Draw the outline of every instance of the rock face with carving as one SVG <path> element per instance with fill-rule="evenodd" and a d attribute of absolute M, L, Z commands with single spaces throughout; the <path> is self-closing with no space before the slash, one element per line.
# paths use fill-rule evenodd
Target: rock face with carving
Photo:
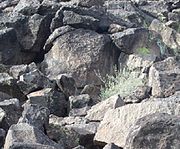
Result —
<path fill-rule="evenodd" d="M 180 149 L 180 142 L 180 72 L 180 0 L 61 0 L 0 0 L 0 148 L 5 149 L 116 149 Z"/>

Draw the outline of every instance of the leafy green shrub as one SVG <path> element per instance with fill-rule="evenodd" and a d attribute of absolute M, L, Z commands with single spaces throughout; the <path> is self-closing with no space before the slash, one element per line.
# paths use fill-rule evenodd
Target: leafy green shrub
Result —
<path fill-rule="evenodd" d="M 142 48 L 138 48 L 137 50 L 138 54 L 145 55 L 146 55 L 150 54 L 150 50 L 148 48 L 144 47 Z"/>
<path fill-rule="evenodd" d="M 100 95 L 101 99 L 105 99 L 109 98 L 109 97 L 114 95 L 119 94 L 123 97 L 130 94 L 131 92 L 135 90 L 138 86 L 143 85 L 143 80 L 139 78 L 136 74 L 132 73 L 128 70 L 126 69 L 124 69 L 121 71 L 116 72 L 114 76 L 107 76 L 107 78 L 105 82 L 105 87 L 101 89 L 101 93 Z"/>

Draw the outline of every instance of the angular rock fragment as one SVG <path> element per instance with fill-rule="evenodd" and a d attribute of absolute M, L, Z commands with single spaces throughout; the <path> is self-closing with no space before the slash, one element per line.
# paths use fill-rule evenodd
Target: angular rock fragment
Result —
<path fill-rule="evenodd" d="M 29 104 L 25 104 L 24 106 L 24 110 L 22 114 L 22 117 L 20 118 L 18 123 L 20 124 L 22 123 L 26 123 L 32 126 L 37 128 L 42 131 L 46 131 L 46 130 L 48 126 L 49 119 L 49 115 L 50 113 L 48 109 L 42 106 Z"/>
<path fill-rule="evenodd" d="M 47 108 L 50 110 L 50 113 L 58 116 L 66 116 L 67 114 L 68 105 L 65 97 L 63 93 L 58 91 L 51 88 L 46 88 L 35 92 L 33 92 L 27 95 L 27 96 L 29 100 L 27 102 L 31 104 L 35 104 L 46 107 Z"/>
<path fill-rule="evenodd" d="M 111 97 L 91 107 L 91 109 L 87 111 L 87 116 L 85 117 L 91 121 L 102 121 L 104 117 L 104 116 L 109 109 L 114 109 L 119 107 L 124 106 L 125 103 L 124 102 L 119 95 L 115 95 Z"/>
<path fill-rule="evenodd" d="M 158 62 L 152 65 L 149 72 L 149 86 L 153 87 L 152 88 L 152 95 L 156 97 L 167 97 L 174 94 L 176 91 L 180 90 L 180 63 L 178 59 L 171 57 L 170 57 L 162 61 Z"/>

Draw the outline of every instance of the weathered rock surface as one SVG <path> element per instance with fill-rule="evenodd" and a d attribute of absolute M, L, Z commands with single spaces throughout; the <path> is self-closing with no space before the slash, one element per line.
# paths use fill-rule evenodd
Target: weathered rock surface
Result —
<path fill-rule="evenodd" d="M 134 126 L 131 129 L 126 141 L 125 149 L 130 149 L 145 148 L 149 149 L 160 148 L 168 149 L 169 148 L 174 148 L 178 149 L 180 146 L 180 142 L 179 137 L 180 139 L 180 132 L 179 134 L 180 128 L 180 123 L 179 116 L 175 116 L 167 114 L 157 113 L 156 114 L 148 115 L 138 120 Z"/>
<path fill-rule="evenodd" d="M 21 93 L 20 89 L 16 83 L 16 79 L 13 78 L 13 77 L 6 73 L 0 73 L 0 91 L 5 93 L 11 96 L 12 97 L 18 98 L 18 99 L 22 101 L 22 100 L 26 99 L 22 92 Z"/>
<path fill-rule="evenodd" d="M 56 80 L 56 82 L 58 86 L 61 90 L 66 96 L 66 97 L 73 96 L 77 94 L 77 89 L 75 79 L 74 81 L 73 77 L 70 76 L 65 74 L 61 74 L 63 75 L 59 75 Z"/>
<path fill-rule="evenodd" d="M 73 148 L 79 145 L 81 145 L 88 149 L 96 148 L 96 147 L 93 142 L 93 139 L 97 129 L 99 123 L 88 123 L 87 119 L 86 119 L 83 117 L 69 117 L 61 118 L 53 116 L 51 116 L 50 119 L 50 126 L 47 132 L 49 137 L 57 142 L 61 143 L 66 148 Z"/>
<path fill-rule="evenodd" d="M 18 42 L 17 36 L 15 30 L 12 28 L 8 28 L 6 29 L 0 30 L 0 53 L 1 51 L 0 56 L 0 63 L 9 65 L 12 64 L 16 64 L 21 63 L 20 51 L 21 49 L 20 44 Z"/>
<path fill-rule="evenodd" d="M 35 127 L 32 126 L 26 123 L 22 123 L 20 124 L 12 125 L 7 134 L 5 142 L 4 149 L 14 148 L 31 148 L 35 149 L 36 147 L 40 149 L 40 148 L 55 149 L 63 149 L 63 147 L 59 144 L 57 144 L 49 139 L 44 133 Z"/>
<path fill-rule="evenodd" d="M 109 109 L 115 109 L 119 107 L 124 106 L 125 103 L 124 102 L 119 95 L 115 95 L 111 97 L 93 106 L 92 106 L 90 110 L 88 110 L 86 118 L 90 120 L 91 121 L 102 121 L 104 117 L 104 116 Z"/>
<path fill-rule="evenodd" d="M 69 115 L 72 116 L 84 116 L 88 113 L 86 112 L 90 109 L 90 105 L 91 107 L 93 103 L 92 100 L 88 94 L 84 94 L 84 95 L 75 96 L 71 96 L 69 97 L 70 109 Z"/>
<path fill-rule="evenodd" d="M 5 137 L 6 132 L 2 129 L 0 129 L 0 147 L 3 147 L 4 143 Z"/>
<path fill-rule="evenodd" d="M 127 105 L 116 109 L 110 110 L 106 113 L 104 118 L 102 122 L 101 122 L 94 139 L 97 142 L 113 143 L 119 146 L 120 147 L 124 147 L 127 136 L 128 136 L 130 127 L 134 125 L 136 120 L 145 116 L 149 114 L 158 113 L 166 113 L 174 115 L 179 115 L 180 108 L 179 104 L 171 102 L 164 102 L 161 101 L 157 102 L 147 102 Z"/>
<path fill-rule="evenodd" d="M 152 65 L 149 72 L 149 84 L 152 88 L 152 95 L 156 97 L 166 97 L 171 95 L 175 93 L 175 91 L 176 91 L 180 90 L 180 81 L 179 83 L 180 77 L 180 63 L 178 59 L 171 57 L 170 57 L 162 61 L 158 62 Z"/>
<path fill-rule="evenodd" d="M 35 92 L 33 92 L 27 95 L 27 96 L 29 100 L 27 102 L 31 104 L 35 104 L 46 107 L 47 108 L 50 110 L 50 113 L 58 116 L 66 116 L 67 114 L 68 104 L 66 100 L 65 95 L 61 92 L 58 91 L 51 88 L 46 88 Z"/>
<path fill-rule="evenodd" d="M 76 29 L 78 30 L 71 31 L 64 34 L 57 38 L 53 44 L 53 46 L 49 52 L 45 56 L 45 58 L 42 64 L 44 66 L 45 72 L 49 78 L 53 79 L 57 75 L 64 73 L 68 73 L 72 75 L 76 82 L 78 87 L 82 87 L 86 84 L 94 84 L 98 85 L 102 84 L 101 80 L 96 75 L 95 71 L 99 71 L 102 76 L 108 73 L 112 72 L 113 66 L 116 62 L 118 53 L 115 47 L 113 46 L 109 37 L 105 35 L 101 35 L 93 31 L 81 29 Z M 61 59 L 58 58 L 61 57 Z"/>
<path fill-rule="evenodd" d="M 22 117 L 20 118 L 18 123 L 20 124 L 22 123 L 26 123 L 37 128 L 42 131 L 46 131 L 46 130 L 48 126 L 49 119 L 49 115 L 50 113 L 48 109 L 42 106 L 29 104 L 25 104 L 24 106 L 24 110 L 22 114 Z"/>
<path fill-rule="evenodd" d="M 44 76 L 42 72 L 41 73 L 38 69 L 34 69 L 36 70 L 33 70 L 29 72 L 23 74 L 19 77 L 19 81 L 17 83 L 20 89 L 23 93 L 27 95 L 28 94 L 39 89 L 39 90 L 45 88 L 53 87 L 54 85 L 54 83 L 50 81 L 47 77 Z"/>
<path fill-rule="evenodd" d="M 157 20 L 154 20 L 151 24 L 149 28 L 151 30 L 155 31 L 160 34 L 164 43 L 169 47 L 175 50 L 176 53 L 179 53 L 180 51 L 179 52 L 180 44 L 180 34 L 176 32 L 176 31 L 169 27 Z"/>

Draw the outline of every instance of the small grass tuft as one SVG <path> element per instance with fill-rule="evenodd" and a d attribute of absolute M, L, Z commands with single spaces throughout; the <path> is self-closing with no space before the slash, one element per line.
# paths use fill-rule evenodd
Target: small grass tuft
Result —
<path fill-rule="evenodd" d="M 100 96 L 102 100 L 106 99 L 114 95 L 118 94 L 123 97 L 128 95 L 133 91 L 139 86 L 144 84 L 142 79 L 137 76 L 136 74 L 132 73 L 127 69 L 123 69 L 122 71 L 118 71 L 114 76 L 108 76 L 105 82 L 105 87 L 101 89 L 101 93 Z"/>

